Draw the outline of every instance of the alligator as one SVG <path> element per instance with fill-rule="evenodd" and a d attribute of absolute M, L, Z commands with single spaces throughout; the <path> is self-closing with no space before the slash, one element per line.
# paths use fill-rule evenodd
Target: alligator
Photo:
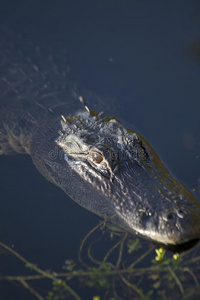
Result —
<path fill-rule="evenodd" d="M 128 129 L 114 117 L 109 117 L 92 109 L 92 101 L 86 106 L 83 96 L 68 79 L 68 72 L 60 72 L 55 64 L 51 55 L 42 54 L 41 49 L 23 41 L 22 37 L 7 33 L 1 34 L 0 43 L 0 152 L 6 155 L 16 153 L 29 154 L 35 166 L 45 178 L 60 188 L 76 202 L 83 207 L 101 217 L 107 216 L 114 224 L 131 233 L 140 235 L 153 241 L 166 245 L 179 245 L 194 239 L 199 239 L 200 233 L 200 205 L 191 192 L 181 183 L 171 175 L 155 151 L 142 135 L 135 131 Z"/>

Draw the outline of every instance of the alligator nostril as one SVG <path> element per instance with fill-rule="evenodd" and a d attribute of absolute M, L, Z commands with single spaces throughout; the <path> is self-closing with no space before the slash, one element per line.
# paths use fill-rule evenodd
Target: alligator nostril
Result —
<path fill-rule="evenodd" d="M 167 216 L 167 220 L 173 220 L 174 218 L 174 214 L 172 213 L 168 213 Z"/>

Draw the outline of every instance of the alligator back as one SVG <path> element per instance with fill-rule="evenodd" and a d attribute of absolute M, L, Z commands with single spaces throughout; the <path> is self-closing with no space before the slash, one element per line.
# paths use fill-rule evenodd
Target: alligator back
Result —
<path fill-rule="evenodd" d="M 42 49 L 38 46 L 33 44 L 30 40 L 23 37 L 6 28 L 0 29 L 0 142 L 1 152 L 5 154 L 10 154 L 16 152 L 30 154 L 30 143 L 34 132 L 37 128 L 47 126 L 49 120 L 56 118 L 60 118 L 61 114 L 67 116 L 84 109 L 83 105 L 78 101 L 82 90 L 69 80 L 69 75 L 70 69 L 66 59 L 66 55 L 62 51 L 62 66 L 58 67 L 58 63 L 56 55 L 52 55 L 50 49 Z M 92 93 L 84 90 L 84 96 L 86 96 L 90 106 L 92 107 L 94 102 L 98 103 L 98 97 Z"/>

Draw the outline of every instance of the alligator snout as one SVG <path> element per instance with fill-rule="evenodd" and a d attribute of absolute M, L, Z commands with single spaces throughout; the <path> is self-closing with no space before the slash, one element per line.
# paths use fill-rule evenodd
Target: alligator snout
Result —
<path fill-rule="evenodd" d="M 166 244 L 174 244 L 172 245 L 181 244 L 187 242 L 194 239 L 199 239 L 200 237 L 200 218 L 199 211 L 193 207 L 190 207 L 190 210 L 187 211 L 183 209 L 176 209 L 172 212 L 163 212 L 159 218 L 159 230 L 161 234 L 163 243 Z"/>

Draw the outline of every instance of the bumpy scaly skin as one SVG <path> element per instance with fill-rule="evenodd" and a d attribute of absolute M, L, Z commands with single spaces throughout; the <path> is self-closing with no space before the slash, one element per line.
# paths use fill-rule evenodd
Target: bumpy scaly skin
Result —
<path fill-rule="evenodd" d="M 37 47 L 29 47 L 25 44 L 21 47 L 11 44 L 9 40 L 0 39 L 0 145 L 2 153 L 7 154 L 14 152 L 30 154 L 37 169 L 49 180 L 61 188 L 73 199 L 82 206 L 100 216 L 108 215 L 119 226 L 132 233 L 138 233 L 155 241 L 166 244 L 180 244 L 200 237 L 200 207 L 193 195 L 178 181 L 166 169 L 155 151 L 141 135 L 124 127 L 121 123 L 114 118 L 110 118 L 86 109 L 81 105 L 71 84 L 67 83 L 66 72 L 60 72 L 52 61 L 51 57 L 44 58 Z M 90 109 L 93 103 L 89 104 Z M 24 50 L 26 55 L 22 55 Z"/>

